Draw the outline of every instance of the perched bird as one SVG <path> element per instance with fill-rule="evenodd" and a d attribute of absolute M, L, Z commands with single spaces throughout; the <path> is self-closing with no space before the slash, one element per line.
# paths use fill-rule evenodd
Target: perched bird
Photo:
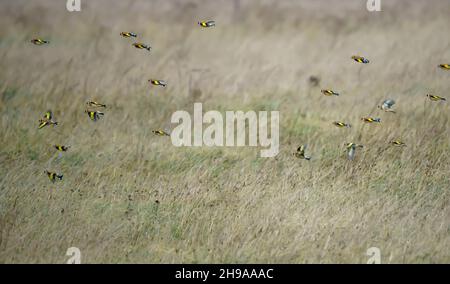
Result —
<path fill-rule="evenodd" d="M 147 80 L 153 85 L 159 86 L 166 87 L 167 83 L 165 81 L 161 80 L 149 79 L 151 80 Z"/>
<path fill-rule="evenodd" d="M 137 34 L 130 32 L 121 32 L 120 34 L 121 36 L 129 38 L 130 37 L 137 37 Z"/>
<path fill-rule="evenodd" d="M 98 121 L 96 120 L 100 119 L 100 115 L 102 115 L 103 117 L 104 113 L 103 112 L 97 111 L 85 110 L 85 113 L 87 113 L 89 117 L 92 121 Z"/>
<path fill-rule="evenodd" d="M 427 96 L 430 100 L 435 101 L 446 101 L 446 98 L 435 95 L 433 95 L 427 94 Z"/>
<path fill-rule="evenodd" d="M 405 146 L 407 145 L 403 142 L 399 140 L 394 140 L 389 143 L 396 146 Z"/>
<path fill-rule="evenodd" d="M 363 145 L 359 145 L 354 143 L 346 143 L 345 145 L 348 152 L 348 156 L 349 160 L 353 160 L 356 152 L 356 148 L 363 148 Z"/>
<path fill-rule="evenodd" d="M 34 38 L 36 39 L 32 39 L 31 42 L 36 45 L 50 44 L 49 43 L 49 41 L 48 40 L 44 40 L 40 38 Z"/>
<path fill-rule="evenodd" d="M 152 133 L 156 134 L 154 135 L 163 136 L 169 136 L 171 135 L 163 130 L 157 129 L 159 130 L 152 130 Z"/>
<path fill-rule="evenodd" d="M 361 120 L 367 123 L 375 123 L 373 122 L 381 123 L 381 119 L 380 118 L 364 117 L 362 118 L 361 119 Z"/>
<path fill-rule="evenodd" d="M 54 145 L 55 148 L 59 151 L 66 152 L 70 147 L 70 145 L 66 146 L 62 145 Z"/>
<path fill-rule="evenodd" d="M 441 69 L 450 70 L 450 64 L 440 64 L 439 66 Z"/>
<path fill-rule="evenodd" d="M 322 92 L 321 93 L 327 96 L 331 96 L 336 95 L 334 96 L 339 96 L 339 93 L 332 91 L 334 90 L 325 89 L 320 91 Z"/>
<path fill-rule="evenodd" d="M 351 126 L 352 125 L 342 122 L 334 121 L 336 122 L 333 122 L 334 125 L 338 127 L 342 127 L 340 128 L 345 127 L 350 128 Z"/>
<path fill-rule="evenodd" d="M 297 158 L 308 160 L 312 159 L 310 158 L 312 157 L 308 156 L 305 155 L 306 145 L 302 145 L 297 148 L 296 152 L 293 153 L 293 155 Z"/>
<path fill-rule="evenodd" d="M 62 180 L 63 176 L 62 174 L 58 174 L 54 172 L 50 172 L 47 170 L 43 171 L 47 174 L 50 180 L 50 181 L 55 182 L 56 180 L 57 179 Z"/>
<path fill-rule="evenodd" d="M 395 101 L 391 99 L 386 99 L 382 104 L 378 106 L 378 108 L 384 110 L 386 112 L 390 112 L 395 113 L 395 111 L 391 108 L 395 105 Z"/>
<path fill-rule="evenodd" d="M 151 50 L 151 47 L 148 45 L 141 43 L 133 43 L 133 46 L 136 48 L 141 49 L 145 49 L 149 51 Z"/>
<path fill-rule="evenodd" d="M 93 107 L 101 107 L 106 108 L 106 106 L 107 105 L 103 104 L 93 101 L 89 101 L 85 103 L 87 104 L 86 105 Z"/>
<path fill-rule="evenodd" d="M 368 64 L 370 61 L 367 59 L 363 57 L 359 56 L 352 56 L 351 58 L 355 61 L 359 63 Z"/>
<path fill-rule="evenodd" d="M 211 27 L 215 26 L 215 21 L 209 20 L 211 21 L 203 21 L 197 23 L 202 27 Z"/>
<path fill-rule="evenodd" d="M 38 129 L 41 129 L 46 126 L 51 125 L 56 125 L 59 123 L 57 122 L 52 120 L 53 115 L 51 111 L 49 110 L 44 114 L 43 118 L 39 120 L 39 125 Z"/>

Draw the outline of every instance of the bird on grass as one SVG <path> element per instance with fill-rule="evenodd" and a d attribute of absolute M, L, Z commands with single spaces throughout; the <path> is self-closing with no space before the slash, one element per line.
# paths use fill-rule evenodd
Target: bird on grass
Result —
<path fill-rule="evenodd" d="M 311 157 L 305 155 L 306 145 L 302 145 L 297 148 L 296 152 L 293 153 L 293 155 L 297 158 L 308 160 L 308 161 L 311 160 Z"/>
<path fill-rule="evenodd" d="M 129 38 L 130 37 L 135 37 L 136 39 L 137 35 L 137 34 L 130 32 L 122 32 L 119 34 L 123 37 Z"/>
<path fill-rule="evenodd" d="M 430 100 L 435 101 L 446 101 L 446 98 L 435 95 L 433 95 L 427 94 L 427 96 Z"/>
<path fill-rule="evenodd" d="M 407 145 L 403 142 L 399 140 L 394 140 L 389 143 L 395 146 L 405 146 Z"/>
<path fill-rule="evenodd" d="M 163 130 L 159 129 L 157 130 L 152 130 L 152 133 L 156 134 L 154 135 L 163 136 L 170 136 L 170 134 Z"/>
<path fill-rule="evenodd" d="M 133 43 L 133 46 L 138 49 L 145 49 L 149 51 L 151 50 L 151 47 L 148 45 L 141 43 Z"/>
<path fill-rule="evenodd" d="M 334 125 L 341 128 L 345 127 L 350 128 L 351 128 L 351 125 L 347 123 L 336 121 L 332 123 L 334 124 L 332 125 Z"/>
<path fill-rule="evenodd" d="M 211 21 L 201 21 L 197 23 L 202 27 L 211 27 L 215 26 L 215 21 L 209 20 Z"/>
<path fill-rule="evenodd" d="M 359 63 L 368 64 L 370 61 L 367 59 L 361 56 L 355 56 L 357 55 L 350 57 L 355 61 Z"/>
<path fill-rule="evenodd" d="M 99 103 L 95 101 L 89 101 L 85 103 L 87 104 L 86 105 L 93 107 L 99 107 L 106 108 L 106 105 L 104 104 Z"/>
<path fill-rule="evenodd" d="M 86 108 L 85 113 L 87 113 L 89 117 L 92 121 L 96 121 L 100 119 L 100 116 L 103 116 L 104 114 L 103 112 L 97 111 L 87 110 Z"/>
<path fill-rule="evenodd" d="M 151 80 L 148 80 L 152 85 L 166 87 L 167 83 L 165 81 L 161 80 L 149 79 Z"/>
<path fill-rule="evenodd" d="M 440 63 L 439 68 L 446 70 L 450 70 L 450 64 L 441 64 Z"/>
<path fill-rule="evenodd" d="M 41 45 L 47 44 L 51 43 L 47 40 L 44 40 L 40 38 L 34 38 L 36 39 L 32 39 L 31 42 L 36 45 Z"/>
<path fill-rule="evenodd" d="M 347 155 L 349 160 L 353 160 L 355 156 L 357 147 L 358 148 L 363 148 L 363 145 L 359 145 L 354 143 L 347 143 L 345 144 L 347 151 Z"/>
<path fill-rule="evenodd" d="M 65 152 L 71 147 L 70 145 L 66 146 L 62 145 L 54 145 L 54 146 L 58 151 Z"/>
<path fill-rule="evenodd" d="M 46 173 L 51 182 L 55 182 L 56 180 L 57 179 L 62 180 L 63 176 L 62 174 L 58 174 L 54 172 L 51 172 L 47 170 L 43 171 Z"/>
<path fill-rule="evenodd" d="M 323 95 L 330 96 L 339 96 L 340 94 L 332 90 L 328 89 L 323 89 L 325 90 L 321 90 L 321 92 Z"/>
<path fill-rule="evenodd" d="M 378 106 L 378 108 L 386 112 L 390 112 L 394 113 L 396 112 L 392 109 L 396 102 L 395 101 L 391 99 L 386 99 L 388 100 L 384 100 L 382 104 Z"/>
<path fill-rule="evenodd" d="M 52 120 L 53 115 L 51 111 L 50 110 L 45 113 L 43 118 L 39 120 L 39 124 L 38 129 L 42 129 L 44 127 L 49 125 L 53 125 L 54 126 L 58 124 L 58 122 Z"/>
<path fill-rule="evenodd" d="M 381 119 L 380 118 L 364 117 L 360 119 L 363 120 L 361 121 L 368 123 L 381 123 Z"/>

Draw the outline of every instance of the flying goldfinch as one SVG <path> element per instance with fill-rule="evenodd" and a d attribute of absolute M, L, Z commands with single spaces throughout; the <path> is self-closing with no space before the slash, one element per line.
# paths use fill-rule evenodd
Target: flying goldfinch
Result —
<path fill-rule="evenodd" d="M 149 51 L 151 50 L 151 47 L 148 45 L 141 43 L 133 43 L 133 46 L 136 48 L 141 49 L 145 49 Z"/>
<path fill-rule="evenodd" d="M 359 63 L 368 64 L 370 61 L 367 59 L 361 56 L 352 56 L 351 58 L 355 61 Z"/>
<path fill-rule="evenodd" d="M 62 145 L 54 145 L 54 146 L 58 151 L 65 152 L 70 148 L 70 145 L 66 146 Z"/>
<path fill-rule="evenodd" d="M 166 87 L 167 83 L 165 81 L 161 80 L 149 79 L 151 80 L 147 80 L 153 85 L 159 86 Z"/>
<path fill-rule="evenodd" d="M 202 27 L 211 27 L 215 26 L 215 21 L 209 20 L 211 21 L 201 21 L 197 23 Z"/>
<path fill-rule="evenodd" d="M 332 123 L 334 124 L 332 125 L 334 125 L 341 128 L 345 127 L 350 128 L 351 126 L 350 124 L 342 122 L 336 121 Z"/>
<path fill-rule="evenodd" d="M 156 134 L 154 135 L 163 136 L 170 136 L 170 134 L 162 130 L 158 129 L 159 130 L 152 130 L 152 133 Z"/>
<path fill-rule="evenodd" d="M 386 99 L 382 104 L 378 106 L 378 108 L 384 110 L 386 112 L 390 112 L 395 113 L 395 112 L 392 108 L 395 104 L 396 103 L 395 101 L 391 99 Z"/>
<path fill-rule="evenodd" d="M 53 115 L 51 111 L 49 110 L 44 114 L 43 118 L 39 120 L 39 125 L 38 129 L 41 129 L 46 126 L 51 125 L 56 125 L 59 123 L 57 122 L 52 120 Z"/>
<path fill-rule="evenodd" d="M 92 121 L 96 121 L 100 119 L 100 115 L 103 116 L 104 114 L 103 112 L 97 111 L 85 110 L 85 113 L 87 113 L 89 117 Z"/>
<path fill-rule="evenodd" d="M 367 123 L 372 123 L 376 122 L 377 123 L 381 123 L 381 119 L 380 118 L 364 117 L 362 118 L 361 119 L 361 120 Z"/>
<path fill-rule="evenodd" d="M 308 156 L 305 155 L 306 145 L 302 145 L 297 148 L 296 152 L 293 153 L 293 155 L 297 158 L 304 159 L 309 161 L 311 158 L 312 157 Z"/>
<path fill-rule="evenodd" d="M 86 102 L 86 105 L 93 107 L 99 107 L 106 108 L 106 106 L 107 105 L 103 104 L 93 101 L 90 101 Z"/>
<path fill-rule="evenodd" d="M 440 63 L 439 68 L 446 70 L 450 70 L 450 64 L 441 64 Z"/>
<path fill-rule="evenodd" d="M 363 145 L 359 145 L 354 143 L 347 143 L 345 144 L 347 151 L 347 155 L 349 160 L 353 160 L 355 156 L 356 152 L 356 148 L 363 148 Z"/>
<path fill-rule="evenodd" d="M 407 145 L 403 142 L 399 140 L 394 140 L 389 143 L 396 146 L 405 146 Z"/>
<path fill-rule="evenodd" d="M 446 101 L 446 98 L 435 95 L 433 95 L 427 94 L 427 96 L 430 100 L 435 101 Z"/>
<path fill-rule="evenodd" d="M 51 182 L 55 182 L 56 180 L 57 179 L 62 180 L 63 176 L 62 174 L 58 174 L 54 172 L 50 172 L 47 170 L 43 171 L 48 175 L 48 179 L 49 178 Z"/>
<path fill-rule="evenodd" d="M 36 39 L 32 39 L 31 42 L 36 45 L 50 44 L 49 43 L 49 41 L 48 40 L 44 40 L 40 38 L 34 38 Z"/>
<path fill-rule="evenodd" d="M 123 37 L 128 37 L 126 38 L 133 37 L 137 37 L 137 34 L 130 32 L 122 32 L 119 34 Z"/>
<path fill-rule="evenodd" d="M 339 93 L 332 91 L 334 90 L 327 89 L 323 89 L 325 90 L 321 90 L 321 92 L 322 94 L 327 96 L 331 96 L 336 95 L 334 96 L 339 96 Z"/>

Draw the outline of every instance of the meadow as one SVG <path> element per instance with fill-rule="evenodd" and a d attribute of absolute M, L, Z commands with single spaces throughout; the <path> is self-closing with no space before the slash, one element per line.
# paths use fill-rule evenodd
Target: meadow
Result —
<path fill-rule="evenodd" d="M 437 68 L 439 64 L 450 63 L 450 3 L 445 0 L 418 1 L 384 0 L 381 12 L 367 12 L 365 0 L 253 1 L 82 0 L 82 11 L 69 13 L 63 1 L 39 0 L 0 0 L 0 37 L 0 263 L 66 263 L 68 247 L 80 248 L 83 263 L 367 263 L 367 248 L 380 248 L 382 263 L 450 263 L 450 102 L 432 102 L 425 95 L 434 94 L 450 99 L 450 71 Z M 252 147 L 173 147 L 169 138 L 153 135 L 153 129 L 171 129 L 170 116 L 177 110 L 192 111 L 194 102 L 203 102 L 203 110 L 280 111 L 280 152 L 275 158 L 260 158 L 260 149 Z M 84 112 L 87 100 L 96 100 L 107 105 L 104 117 L 94 123 Z M 118 35 L 128 31 L 138 33 L 138 41 L 152 45 L 151 51 L 134 49 L 133 40 Z M 38 121 L 47 110 L 52 110 L 58 126 L 38 129 Z M 396 100 L 396 114 L 382 112 L 376 107 L 387 98 Z M 346 158 L 345 142 L 362 143 L 353 162 Z M 307 144 L 310 161 L 295 158 L 292 154 L 300 144 Z M 64 174 L 63 181 L 50 182 L 44 170 L 50 170 Z M 381 124 L 363 124 L 362 116 L 381 117 Z M 48 38 L 50 45 L 35 46 L 29 40 L 36 37 Z M 326 87 L 338 91 L 340 97 L 326 97 L 319 92 Z M 196 22 L 211 19 L 217 21 L 214 28 L 201 28 Z M 370 64 L 358 64 L 351 59 L 352 54 L 370 58 Z M 150 77 L 169 82 L 166 88 L 149 85 Z M 53 148 L 54 144 L 72 145 L 68 151 L 60 154 Z M 352 123 L 352 128 L 337 128 L 331 123 L 338 120 Z M 402 139 L 408 146 L 396 147 L 388 144 L 392 139 Z M 321 79 L 317 87 L 310 83 L 311 75 Z"/>

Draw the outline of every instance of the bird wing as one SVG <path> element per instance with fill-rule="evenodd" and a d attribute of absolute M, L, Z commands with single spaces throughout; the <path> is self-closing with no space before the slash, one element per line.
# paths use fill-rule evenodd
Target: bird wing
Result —
<path fill-rule="evenodd" d="M 52 112 L 51 111 L 47 111 L 44 116 L 45 119 L 50 120 L 52 119 Z"/>

